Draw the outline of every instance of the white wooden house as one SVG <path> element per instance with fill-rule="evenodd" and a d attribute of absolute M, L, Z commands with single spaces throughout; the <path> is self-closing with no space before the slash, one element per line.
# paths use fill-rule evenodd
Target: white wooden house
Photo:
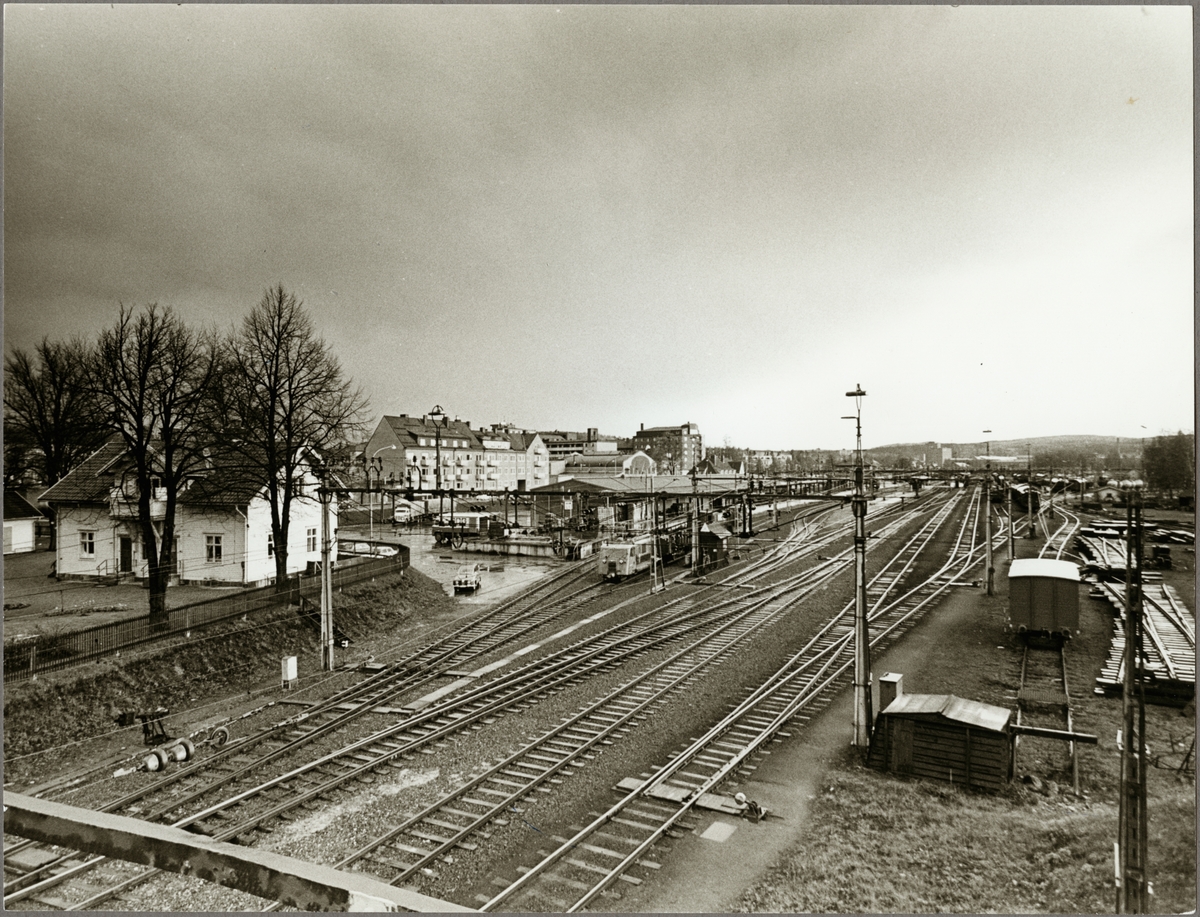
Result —
<path fill-rule="evenodd" d="M 176 582 L 264 585 L 274 580 L 276 571 L 266 485 L 240 480 L 217 458 L 188 480 L 176 504 L 172 579 Z M 143 549 L 137 504 L 137 486 L 131 474 L 131 463 L 121 440 L 115 437 L 39 498 L 54 508 L 57 522 L 56 574 L 61 578 L 107 578 L 115 576 L 140 580 L 147 578 L 149 561 Z M 288 574 L 301 571 L 320 561 L 321 508 L 316 491 L 318 479 L 309 472 L 291 506 L 288 554 Z M 151 512 L 158 532 L 165 512 L 165 491 L 159 488 L 152 499 Z M 333 497 L 330 510 L 335 553 L 337 502 Z"/>
<path fill-rule="evenodd" d="M 44 518 L 40 510 L 31 504 L 17 491 L 6 489 L 4 493 L 3 544 L 3 554 L 9 554 L 33 552 L 36 547 L 37 523 Z"/>

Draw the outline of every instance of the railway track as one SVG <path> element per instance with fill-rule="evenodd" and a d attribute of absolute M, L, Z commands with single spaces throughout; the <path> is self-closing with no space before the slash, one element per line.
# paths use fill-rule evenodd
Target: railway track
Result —
<path fill-rule="evenodd" d="M 1081 521 L 1079 516 L 1060 505 L 1056 505 L 1050 510 L 1051 518 L 1056 514 L 1062 517 L 1062 522 L 1051 534 L 1047 519 L 1043 519 L 1043 531 L 1049 533 L 1045 543 L 1039 551 L 1038 558 L 1061 559 L 1081 526 Z"/>
<path fill-rule="evenodd" d="M 665 625 L 647 626 L 641 635 L 626 634 L 622 650 L 596 645 L 588 652 L 575 647 L 559 653 L 559 663 L 533 664 L 496 683 L 431 706 L 420 712 L 379 709 L 392 696 L 378 690 L 387 679 L 405 679 L 416 669 L 458 664 L 465 644 L 450 637 L 443 638 L 444 651 L 431 657 L 426 647 L 422 661 L 395 663 L 367 682 L 372 697 L 345 692 L 325 702 L 324 709 L 364 715 L 369 712 L 409 713 L 403 722 L 228 795 L 236 777 L 245 778 L 261 769 L 261 760 L 244 761 L 250 741 L 232 743 L 221 755 L 234 769 L 211 779 L 202 789 L 175 793 L 156 807 L 144 802 L 151 791 L 141 790 L 104 807 L 106 811 L 125 811 L 155 820 L 174 819 L 170 822 L 223 839 L 246 838 L 285 812 L 320 799 L 381 766 L 397 763 L 423 745 L 436 742 L 465 727 L 480 728 L 502 712 L 535 702 L 537 697 L 597 669 L 669 639 Z M 106 902 L 153 874 L 145 871 L 115 883 L 106 875 L 106 889 L 83 897 L 73 894 L 46 897 L 51 889 L 105 863 L 101 857 L 81 860 L 64 854 L 54 864 L 23 871 L 6 885 L 5 904 L 36 897 L 50 906 L 84 909 Z M 332 727 L 311 714 L 288 721 L 255 741 L 267 747 L 267 757 L 282 759 L 289 743 L 311 743 L 315 737 L 332 733 Z M 759 577 L 773 563 L 784 563 L 800 554 L 811 553 L 829 540 L 804 543 L 795 526 L 774 560 L 748 566 L 746 576 Z M 222 801 L 179 818 L 179 811 L 223 786 L 227 794 Z M 673 625 L 685 634 L 688 626 L 676 607 Z M 555 592 L 567 591 L 574 578 L 565 575 Z M 495 622 L 481 630 L 485 640 L 496 632 Z M 257 813 L 247 818 L 242 813 L 251 799 Z M 694 596 L 670 604 L 685 606 L 696 601 Z M 209 770 L 214 762 L 210 759 L 195 765 Z M 518 613 L 509 620 L 523 620 Z M 477 621 L 466 628 L 482 626 Z"/>
<path fill-rule="evenodd" d="M 621 782 L 624 797 L 569 837 L 555 837 L 560 843 L 490 899 L 480 902 L 482 911 L 501 909 L 579 911 L 598 899 L 615 881 L 640 882 L 639 871 L 655 869 L 655 846 L 687 824 L 694 806 L 703 806 L 734 814 L 740 810 L 716 791 L 724 781 L 748 768 L 786 728 L 799 725 L 821 710 L 851 675 L 853 667 L 852 602 L 777 672 L 756 688 L 727 715 L 649 774 Z M 870 612 L 873 649 L 892 643 L 965 571 L 981 560 L 979 544 L 972 538 L 964 543 L 962 528 L 949 561 L 936 572 L 889 603 L 877 603 Z M 945 519 L 933 523 L 929 538 Z"/>
<path fill-rule="evenodd" d="M 1027 637 L 1022 649 L 1018 681 L 1016 725 L 1068 732 L 1072 732 L 1072 715 L 1065 642 L 1058 639 L 1034 642 Z M 1062 745 L 1066 745 L 1067 760 L 1075 793 L 1079 793 L 1078 751 L 1076 743 L 1019 734 L 1014 736 L 1012 765 L 1015 774 L 1018 767 L 1021 747 L 1025 743 L 1053 743 L 1054 751 L 1046 756 L 1044 746 L 1040 749 L 1052 764 L 1061 753 Z"/>
<path fill-rule="evenodd" d="M 285 762 L 307 747 L 344 730 L 372 714 L 389 711 L 396 699 L 438 679 L 446 669 L 483 655 L 577 607 L 600 592 L 593 581 L 578 589 L 581 579 L 591 579 L 583 565 L 577 564 L 496 608 L 490 614 L 459 625 L 430 644 L 387 666 L 366 680 L 323 699 L 296 716 L 207 753 L 191 764 L 165 773 L 150 782 L 99 807 L 101 811 L 133 815 L 157 822 L 178 806 L 246 780 L 274 762 Z M 4 900 L 6 906 L 34 896 L 100 864 L 102 858 L 78 856 L 72 852 L 51 853 L 27 840 L 6 845 Z M 169 802 L 156 806 L 151 800 L 156 795 L 170 797 Z M 540 601 L 546 603 L 531 614 L 530 609 Z"/>

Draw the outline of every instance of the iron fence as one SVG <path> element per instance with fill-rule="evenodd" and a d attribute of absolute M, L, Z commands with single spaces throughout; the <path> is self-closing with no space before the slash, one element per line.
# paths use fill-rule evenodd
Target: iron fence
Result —
<path fill-rule="evenodd" d="M 165 621 L 152 624 L 147 616 L 60 633 L 39 634 L 3 645 L 3 683 L 25 680 L 38 673 L 63 669 L 114 654 L 120 650 L 179 635 L 190 635 L 191 631 L 212 624 L 292 604 L 300 604 L 301 598 L 320 598 L 321 576 L 299 574 L 291 580 L 288 591 L 278 592 L 273 584 L 171 609 Z M 409 548 L 397 545 L 398 553 L 390 557 L 357 558 L 339 563 L 332 573 L 332 587 L 336 591 L 353 584 L 405 569 L 409 566 Z"/>

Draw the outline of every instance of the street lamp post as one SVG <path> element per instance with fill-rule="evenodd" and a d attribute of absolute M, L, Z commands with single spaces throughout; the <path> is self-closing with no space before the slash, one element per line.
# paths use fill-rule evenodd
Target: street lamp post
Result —
<path fill-rule="evenodd" d="M 394 450 L 398 447 L 394 443 L 380 448 L 367 460 L 365 470 L 368 495 L 369 537 L 373 541 L 373 493 L 370 480 L 372 470 L 376 471 L 376 479 L 381 489 L 383 465 L 383 460 L 376 457 L 383 451 Z M 382 493 L 381 495 L 381 508 L 382 506 Z"/>
<path fill-rule="evenodd" d="M 334 671 L 334 644 L 332 576 L 332 545 L 330 515 L 330 503 L 335 493 L 329 468 L 323 468 L 318 471 L 321 481 L 317 491 L 322 510 L 321 521 L 322 538 L 321 545 L 321 594 L 320 598 L 321 656 L 323 671 Z"/>
<path fill-rule="evenodd" d="M 990 440 L 987 440 L 987 461 L 985 471 L 985 504 L 984 508 L 985 518 L 986 572 L 986 594 L 991 597 L 994 593 L 994 574 L 993 553 L 991 531 L 991 499 L 990 495 L 991 483 L 990 454 Z M 991 434 L 991 429 L 982 431 L 986 434 Z"/>
<path fill-rule="evenodd" d="M 867 616 L 865 560 L 866 548 L 865 518 L 867 501 L 864 491 L 864 476 L 861 437 L 861 398 L 867 394 L 856 384 L 856 389 L 845 394 L 855 399 L 856 405 L 856 445 L 855 490 L 852 500 L 852 508 L 855 524 L 854 544 L 855 564 L 855 670 L 854 745 L 865 751 L 869 747 L 872 723 L 871 678 Z"/>
<path fill-rule="evenodd" d="M 434 424 L 435 436 L 435 487 L 439 500 L 439 521 L 444 509 L 442 490 L 440 450 L 440 437 L 441 427 L 447 423 L 447 416 L 440 405 L 436 405 L 429 414 L 430 418 L 440 418 L 441 425 L 435 420 Z"/>

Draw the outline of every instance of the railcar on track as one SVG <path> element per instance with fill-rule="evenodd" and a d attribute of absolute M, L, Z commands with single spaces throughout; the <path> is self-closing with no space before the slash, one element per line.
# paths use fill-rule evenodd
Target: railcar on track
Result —
<path fill-rule="evenodd" d="M 505 533 L 503 523 L 496 514 L 487 512 L 460 512 L 451 514 L 443 514 L 432 527 L 432 533 L 437 544 L 460 547 L 466 539 L 486 538 L 490 535 L 502 538 Z"/>
<path fill-rule="evenodd" d="M 681 558 L 690 548 L 690 540 L 685 529 L 681 527 L 676 527 L 671 530 L 654 535 L 647 533 L 629 538 L 609 540 L 602 543 L 597 552 L 597 568 L 603 579 L 611 581 L 619 581 L 642 572 L 650 570 L 656 556 L 663 566 Z"/>
<path fill-rule="evenodd" d="M 1079 567 L 1072 562 L 1039 558 L 1013 560 L 1009 574 L 1009 604 L 1008 629 L 1027 635 L 1061 639 L 1068 639 L 1079 632 L 1079 592 L 1080 580 Z"/>

